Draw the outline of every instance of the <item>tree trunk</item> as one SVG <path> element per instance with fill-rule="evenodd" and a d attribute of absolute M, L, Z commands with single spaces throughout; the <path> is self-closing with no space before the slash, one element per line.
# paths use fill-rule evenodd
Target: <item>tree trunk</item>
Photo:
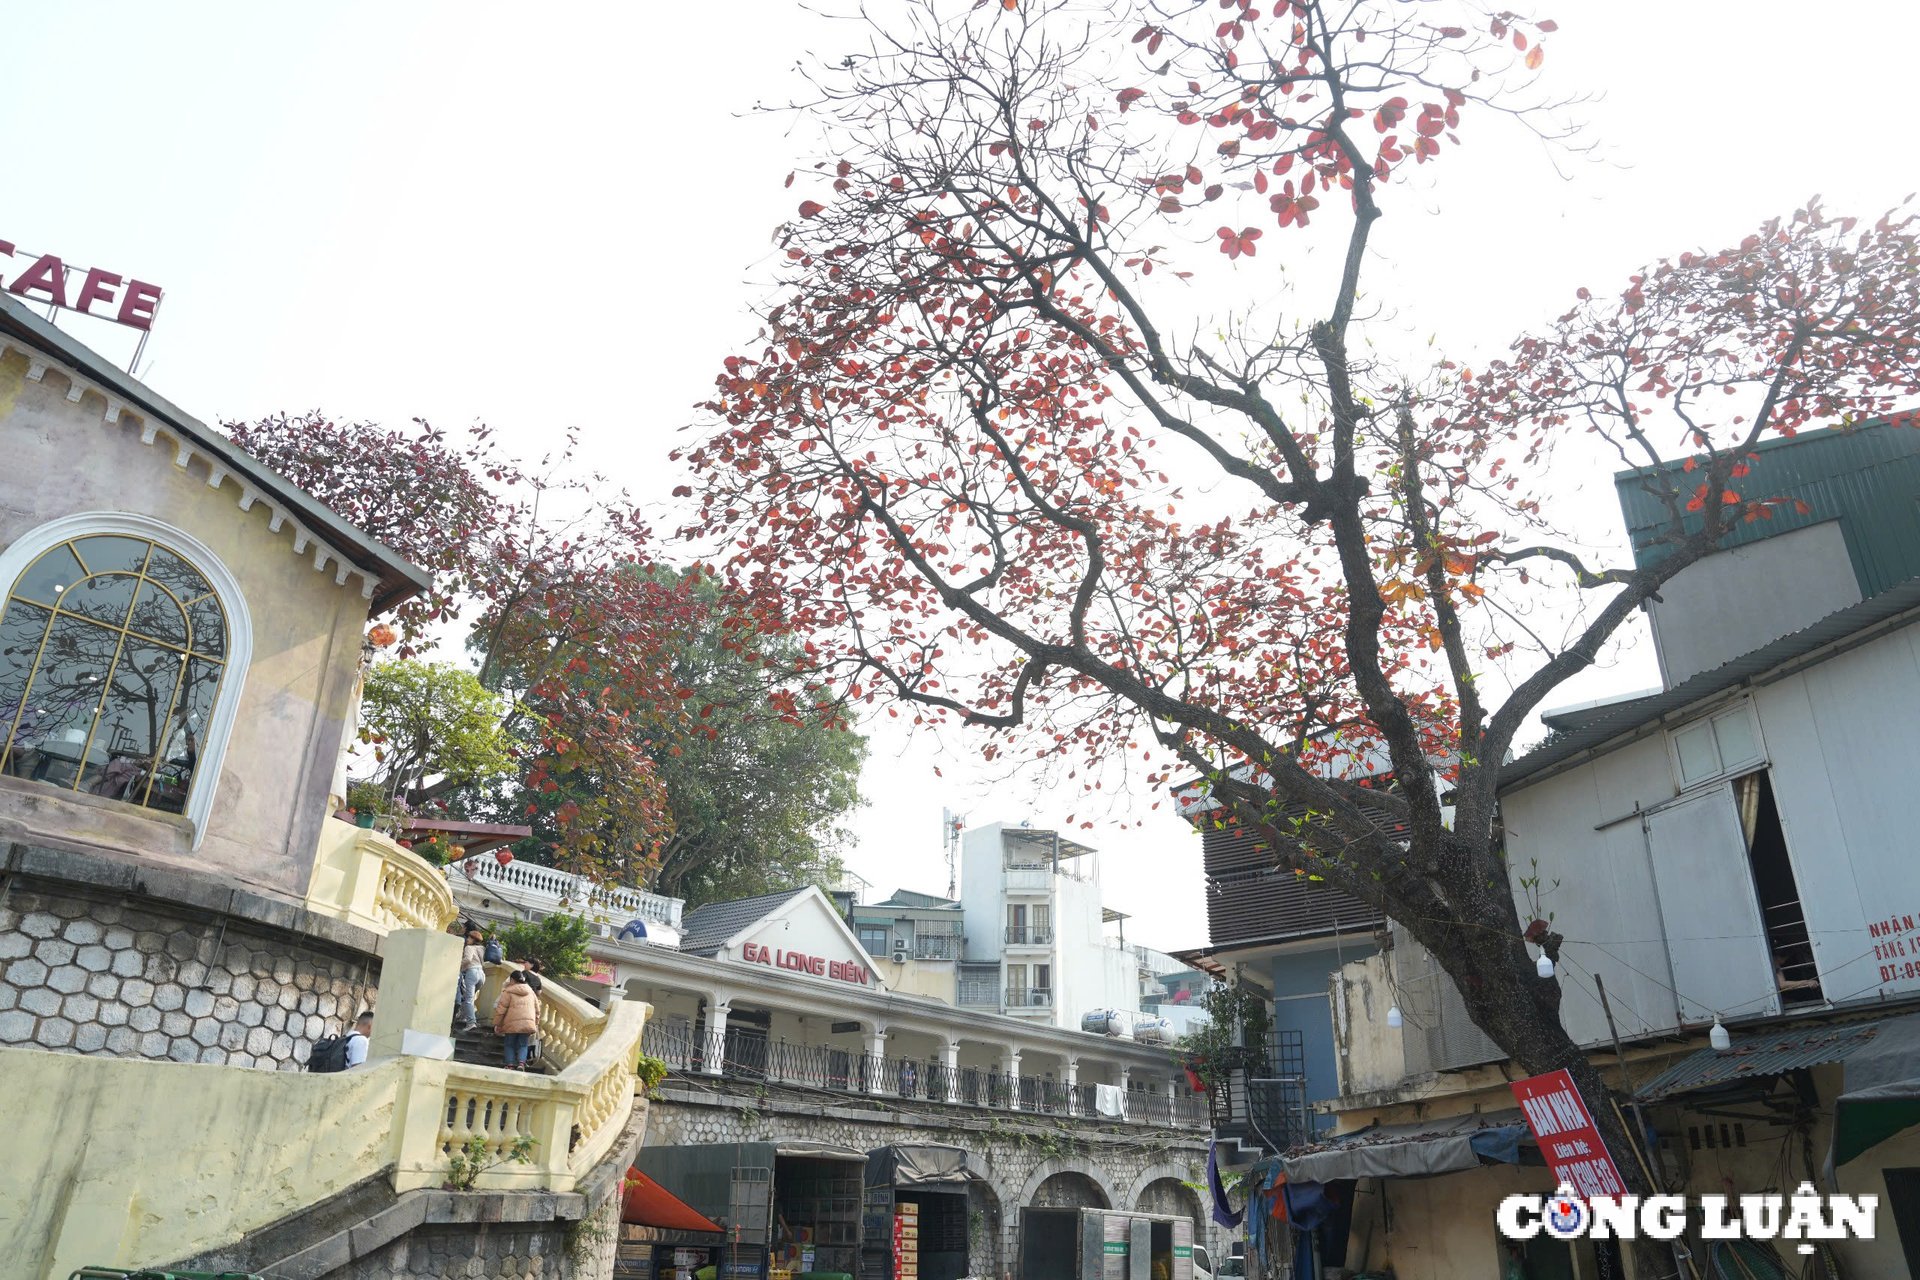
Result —
<path fill-rule="evenodd" d="M 1559 1018 L 1560 980 L 1539 978 L 1516 926 L 1499 928 L 1469 926 L 1459 932 L 1468 939 L 1465 974 L 1454 977 L 1473 1020 L 1529 1076 L 1566 1069 L 1575 1083 L 1628 1193 L 1643 1198 L 1664 1192 L 1643 1167 L 1637 1138 L 1620 1118 L 1627 1113 L 1627 1099 L 1607 1084 L 1588 1053 L 1574 1042 Z M 1635 1280 L 1659 1280 L 1679 1274 L 1671 1246 L 1651 1239 L 1630 1242 Z M 1453 977 L 1448 953 L 1436 951 L 1436 955 Z M 1647 1163 L 1659 1174 L 1654 1153 L 1646 1152 Z"/>

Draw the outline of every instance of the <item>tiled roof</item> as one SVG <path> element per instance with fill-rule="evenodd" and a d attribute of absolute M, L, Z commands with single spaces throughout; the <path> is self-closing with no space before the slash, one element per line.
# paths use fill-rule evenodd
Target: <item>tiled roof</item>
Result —
<path fill-rule="evenodd" d="M 728 939 L 750 924 L 807 891 L 802 888 L 726 902 L 707 904 L 687 913 L 682 922 L 681 951 L 710 957 L 716 954 Z"/>

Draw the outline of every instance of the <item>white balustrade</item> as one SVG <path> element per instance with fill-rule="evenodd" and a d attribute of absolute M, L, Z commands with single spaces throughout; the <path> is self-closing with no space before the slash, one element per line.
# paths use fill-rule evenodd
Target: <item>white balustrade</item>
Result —
<path fill-rule="evenodd" d="M 541 899 L 544 905 L 558 907 L 564 903 L 568 909 L 593 908 L 613 914 L 679 928 L 683 907 L 683 901 L 629 887 L 605 885 L 549 867 L 518 860 L 502 865 L 488 855 L 476 855 L 456 865 L 455 875 L 463 872 L 477 883 L 492 883 L 506 889 Z"/>

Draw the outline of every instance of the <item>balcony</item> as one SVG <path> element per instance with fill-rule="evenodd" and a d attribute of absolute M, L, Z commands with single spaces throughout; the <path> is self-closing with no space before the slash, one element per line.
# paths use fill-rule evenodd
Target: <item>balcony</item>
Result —
<path fill-rule="evenodd" d="M 957 960 L 960 953 L 960 938 L 955 934 L 921 934 L 916 936 L 912 949 L 913 958 L 917 960 L 938 961 Z"/>
<path fill-rule="evenodd" d="M 997 1009 L 999 1005 L 1000 987 L 1000 973 L 998 965 L 972 966 L 963 963 L 958 966 L 957 1003 L 963 1007 Z"/>
<path fill-rule="evenodd" d="M 456 864 L 449 874 L 455 878 L 464 874 L 477 888 L 497 890 L 502 898 L 514 904 L 549 912 L 562 910 L 581 915 L 597 914 L 616 924 L 634 919 L 679 930 L 684 903 L 680 900 L 624 886 L 599 884 L 589 879 L 518 859 L 503 866 L 490 857 L 478 857 Z"/>
<path fill-rule="evenodd" d="M 785 1084 L 864 1097 L 881 1097 L 996 1111 L 1126 1122 L 1159 1128 L 1205 1129 L 1208 1119 L 1206 1099 L 1181 1092 L 1170 1096 L 1165 1089 L 1134 1089 L 1121 1094 L 1121 1115 L 1097 1110 L 1095 1085 L 1068 1086 L 1059 1080 L 963 1067 L 950 1072 L 942 1061 L 892 1056 L 878 1057 L 834 1046 L 776 1041 L 730 1026 L 723 1045 L 684 1026 L 649 1023 L 642 1044 L 643 1052 L 666 1062 L 670 1070 L 694 1082 L 704 1076 L 755 1084 Z"/>
<path fill-rule="evenodd" d="M 1051 928 L 1047 927 L 1009 926 L 1005 931 L 1005 943 L 1011 946 L 1027 946 L 1050 947 L 1052 940 Z"/>
<path fill-rule="evenodd" d="M 1216 1138 L 1272 1154 L 1286 1151 L 1310 1142 L 1313 1130 L 1304 1065 L 1304 1043 L 1299 1031 L 1281 1031 L 1262 1045 L 1231 1049 L 1209 1071 L 1208 1109 Z"/>
<path fill-rule="evenodd" d="M 1043 988 L 1009 987 L 1005 993 L 1005 1005 L 1009 1008 L 1026 1009 L 1048 1009 L 1052 1007 L 1052 990 Z"/>

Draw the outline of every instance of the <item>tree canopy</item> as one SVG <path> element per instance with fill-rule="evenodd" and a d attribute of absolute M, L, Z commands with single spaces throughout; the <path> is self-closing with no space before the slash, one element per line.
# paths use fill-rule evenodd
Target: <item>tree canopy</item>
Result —
<path fill-rule="evenodd" d="M 521 853 L 599 878 L 643 885 L 667 870 L 675 883 L 727 893 L 730 885 L 789 887 L 832 873 L 837 819 L 852 807 L 863 744 L 844 724 L 804 718 L 777 658 L 793 646 L 771 615 L 705 569 L 666 567 L 638 508 L 603 476 L 574 474 L 572 439 L 530 467 L 505 456 L 484 426 L 456 438 L 423 422 L 398 430 L 314 414 L 225 424 L 235 442 L 433 574 L 432 589 L 397 610 L 401 662 L 377 664 L 368 677 L 365 722 L 383 778 L 404 788 L 410 804 L 535 826 Z M 439 644 L 463 639 L 477 671 L 412 659 Z M 499 769 L 501 751 L 512 752 L 511 770 Z"/>
<path fill-rule="evenodd" d="M 1444 4 L 1278 2 L 951 5 L 918 0 L 867 19 L 857 51 L 819 67 L 799 113 L 825 140 L 782 232 L 783 276 L 754 341 L 724 362 L 691 463 L 689 536 L 710 540 L 776 623 L 805 636 L 813 680 L 840 696 L 985 729 L 983 749 L 1067 762 L 1092 789 L 1124 765 L 1155 787 L 1197 772 L 1235 820 L 1261 830 L 1278 863 L 1376 904 L 1435 953 L 1486 1032 L 1527 1071 L 1569 1068 L 1592 1096 L 1604 1087 L 1559 1022 L 1560 981 L 1536 975 L 1527 930 L 1554 952 L 1558 939 L 1520 918 L 1495 827 L 1497 768 L 1544 697 L 1588 665 L 1633 612 L 1740 523 L 1769 518 L 1778 500 L 1743 483 L 1756 445 L 1805 426 L 1898 413 L 1920 388 L 1920 255 L 1904 212 L 1856 223 L 1812 202 L 1722 249 L 1686 251 L 1593 292 L 1485 367 L 1401 366 L 1373 356 L 1362 286 L 1381 219 L 1420 208 L 1396 196 L 1408 169 L 1443 163 L 1471 125 L 1497 118 L 1556 132 L 1539 76 L 1552 23 Z M 1555 455 L 1594 443 L 1644 474 L 1668 512 L 1657 564 L 1593 567 L 1554 517 Z M 1309 243 L 1332 244 L 1335 268 L 1283 274 Z M 1393 298 L 1391 306 L 1441 315 L 1449 300 Z M 1571 620 L 1562 633 L 1528 624 L 1544 606 Z"/>
<path fill-rule="evenodd" d="M 444 782 L 453 788 L 484 784 L 510 772 L 514 765 L 513 744 L 504 726 L 505 704 L 466 669 L 449 663 L 413 659 L 375 664 L 366 676 L 361 713 L 361 734 L 373 747 L 379 784 L 385 793 L 410 804 L 422 798 L 428 782 Z"/>

